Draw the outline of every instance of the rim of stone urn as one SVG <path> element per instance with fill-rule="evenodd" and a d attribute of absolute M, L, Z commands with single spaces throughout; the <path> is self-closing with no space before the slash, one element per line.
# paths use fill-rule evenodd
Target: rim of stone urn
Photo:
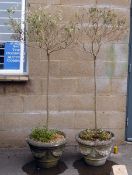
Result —
<path fill-rule="evenodd" d="M 97 146 L 110 145 L 114 142 L 115 138 L 115 136 L 113 132 L 106 130 L 104 131 L 107 131 L 111 133 L 112 134 L 112 138 L 109 140 L 105 141 L 101 141 L 97 139 L 98 140 L 93 141 L 89 141 L 81 139 L 79 136 L 82 131 L 85 131 L 83 130 L 82 130 L 78 133 L 77 133 L 75 137 L 77 142 L 84 145 L 93 146 Z"/>
<path fill-rule="evenodd" d="M 30 145 L 41 147 L 46 147 L 44 148 L 48 147 L 52 147 L 50 148 L 55 147 L 57 147 L 63 145 L 65 145 L 67 141 L 65 133 L 61 131 L 59 131 L 64 137 L 64 138 L 60 140 L 55 142 L 51 142 L 49 143 L 36 141 L 30 137 L 31 135 L 31 134 L 26 138 L 26 142 Z"/>

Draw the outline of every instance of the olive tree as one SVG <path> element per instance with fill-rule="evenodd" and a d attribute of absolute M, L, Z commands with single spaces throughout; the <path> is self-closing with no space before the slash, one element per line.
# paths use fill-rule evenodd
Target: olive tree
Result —
<path fill-rule="evenodd" d="M 11 27 L 14 31 L 15 35 L 12 36 L 17 40 L 21 40 L 25 39 L 23 37 L 24 35 L 28 38 L 29 42 L 35 42 L 38 47 L 46 52 L 47 60 L 47 74 L 46 101 L 46 114 L 47 112 L 46 124 L 47 130 L 49 126 L 49 89 L 50 69 L 50 60 L 51 54 L 57 51 L 63 50 L 67 48 L 73 44 L 76 37 L 76 24 L 71 21 L 65 22 L 64 21 L 63 17 L 61 12 L 51 13 L 46 12 L 43 8 L 40 8 L 34 11 L 29 11 L 26 16 L 27 16 L 25 22 L 27 29 L 24 31 L 21 30 L 21 26 L 20 22 L 15 20 L 12 17 L 12 13 L 13 15 L 14 11 L 9 9 L 8 11 L 10 20 L 10 25 Z M 25 43 L 29 46 L 31 44 L 27 43 Z"/>
<path fill-rule="evenodd" d="M 121 39 L 128 30 L 127 24 L 127 20 L 126 19 L 123 15 L 115 13 L 113 10 L 105 8 L 101 9 L 97 8 L 91 8 L 87 10 L 83 10 L 80 15 L 79 13 L 77 16 L 78 23 L 78 27 L 80 35 L 79 43 L 85 52 L 91 55 L 93 59 L 94 63 L 94 102 L 95 122 L 95 129 L 97 130 L 97 101 L 96 99 L 97 95 L 97 91 L 96 72 L 96 63 L 97 57 L 103 44 L 110 42 L 117 41 Z"/>

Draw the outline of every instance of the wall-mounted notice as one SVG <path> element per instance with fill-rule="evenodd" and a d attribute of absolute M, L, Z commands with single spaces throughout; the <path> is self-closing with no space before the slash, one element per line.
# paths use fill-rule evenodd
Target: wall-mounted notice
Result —
<path fill-rule="evenodd" d="M 19 70 L 20 68 L 20 43 L 18 42 L 6 42 L 5 44 L 4 59 L 4 69 L 15 70 Z"/>

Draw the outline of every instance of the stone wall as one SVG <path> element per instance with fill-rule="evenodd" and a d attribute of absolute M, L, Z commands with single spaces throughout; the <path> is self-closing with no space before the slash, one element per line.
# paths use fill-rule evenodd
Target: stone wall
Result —
<path fill-rule="evenodd" d="M 74 136 L 80 129 L 87 128 L 94 128 L 94 105 L 93 64 L 92 58 L 85 53 L 79 48 L 75 48 L 57 52 L 52 55 L 51 61 L 50 82 L 50 121 L 49 119 L 50 127 L 59 128 L 65 131 L 67 135 L 69 145 L 75 144 Z M 0 84 L 0 147 L 14 147 L 18 146 L 20 147 L 25 146 L 25 138 L 32 127 L 39 126 L 39 124 L 45 123 L 46 115 L 46 75 L 47 63 L 45 53 L 37 49 L 33 48 L 29 48 L 28 52 L 29 58 L 29 82 L 25 83 L 5 82 Z M 98 128 L 103 128 L 111 130 L 115 133 L 117 141 L 123 141 L 125 138 L 126 103 L 127 87 L 127 76 L 128 54 L 128 45 L 129 33 L 123 40 L 110 44 L 104 45 L 102 48 L 97 60 L 97 116 Z M 65 19 L 69 19 L 72 16 L 73 12 L 84 7 L 87 8 L 95 4 L 95 0 L 29 0 L 30 8 L 35 8 L 41 6 L 47 7 L 45 8 L 62 10 L 65 16 Z M 97 0 L 98 7 L 104 7 L 113 8 L 117 11 L 124 13 L 129 19 L 130 1 L 128 0 Z"/>

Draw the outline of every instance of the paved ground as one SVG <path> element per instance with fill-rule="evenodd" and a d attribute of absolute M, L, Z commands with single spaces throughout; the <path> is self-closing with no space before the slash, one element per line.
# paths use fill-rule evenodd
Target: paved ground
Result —
<path fill-rule="evenodd" d="M 107 162 L 105 166 L 94 168 L 96 167 L 91 167 L 86 165 L 82 159 L 80 153 L 78 152 L 78 148 L 74 147 L 68 147 L 65 149 L 65 153 L 63 155 L 62 159 L 56 168 L 48 169 L 50 170 L 45 170 L 37 169 L 34 162 L 30 152 L 28 148 L 22 149 L 0 149 L 0 175 L 109 175 L 110 170 L 112 165 L 117 164 L 126 164 L 129 175 L 132 175 L 132 144 L 123 144 L 125 145 L 121 145 L 119 149 L 119 153 L 117 155 L 111 154 L 110 158 Z"/>

